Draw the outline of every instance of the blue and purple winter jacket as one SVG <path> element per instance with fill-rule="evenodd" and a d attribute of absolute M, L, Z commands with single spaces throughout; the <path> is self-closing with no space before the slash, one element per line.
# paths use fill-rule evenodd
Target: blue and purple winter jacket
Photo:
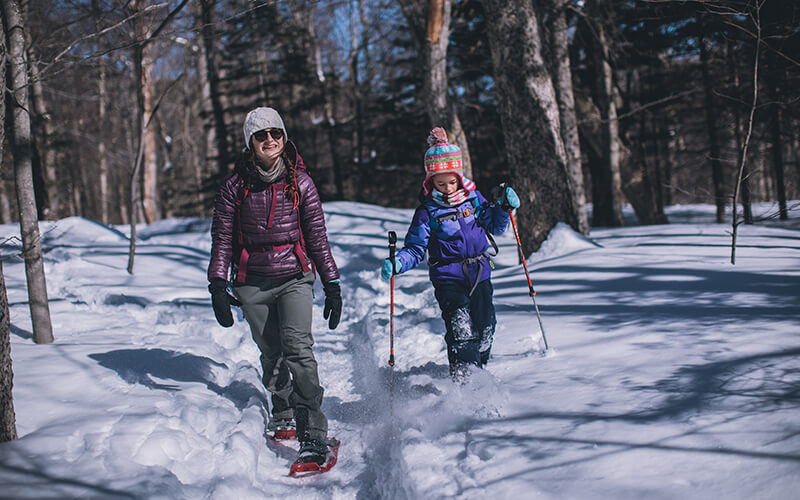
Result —
<path fill-rule="evenodd" d="M 476 190 L 469 193 L 468 199 L 456 207 L 442 206 L 428 196 L 420 198 L 421 204 L 416 210 L 405 238 L 404 247 L 396 253 L 401 265 L 401 273 L 414 268 L 425 258 L 426 248 L 429 255 L 429 273 L 431 281 L 435 284 L 445 280 L 457 280 L 471 288 L 475 284 L 490 277 L 491 269 L 487 257 L 482 258 L 489 247 L 486 232 L 493 234 L 502 234 L 506 229 L 510 218 L 509 214 L 498 206 L 489 204 L 480 192 Z"/>

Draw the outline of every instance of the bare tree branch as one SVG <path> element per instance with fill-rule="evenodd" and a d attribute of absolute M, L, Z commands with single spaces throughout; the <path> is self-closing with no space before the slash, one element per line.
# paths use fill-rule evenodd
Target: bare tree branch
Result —
<path fill-rule="evenodd" d="M 734 194 L 732 204 L 732 232 L 731 255 L 731 264 L 735 264 L 735 255 L 738 224 L 737 209 L 738 197 L 741 187 L 743 172 L 745 167 L 749 145 L 752 134 L 755 112 L 757 107 L 758 93 L 758 76 L 761 41 L 760 7 L 757 3 L 754 22 L 757 30 L 755 56 L 753 78 L 753 95 L 748 122 L 748 129 L 743 147 L 734 190 Z"/>
<path fill-rule="evenodd" d="M 161 32 L 182 9 L 188 2 L 188 0 L 183 0 L 176 8 L 171 11 L 157 28 L 153 32 L 148 38 L 148 39 L 142 42 L 142 48 L 143 48 L 157 38 Z"/>
<path fill-rule="evenodd" d="M 82 42 L 99 36 L 118 28 L 131 20 L 152 10 L 167 6 L 169 4 L 165 3 L 155 4 L 147 7 L 143 10 L 133 14 L 115 24 L 96 32 L 84 36 L 73 41 L 53 58 L 48 65 L 43 68 L 40 72 L 40 79 L 46 71 L 53 67 L 53 63 L 58 61 L 78 44 Z"/>
<path fill-rule="evenodd" d="M 757 34 L 752 33 L 752 32 L 744 27 L 729 21 L 723 21 L 723 23 L 730 26 L 738 29 L 744 32 L 753 38 L 757 40 L 757 43 L 762 44 L 767 48 L 783 58 L 796 66 L 800 67 L 800 61 L 796 60 L 779 50 L 769 45 L 764 39 L 760 38 L 760 27 Z"/>
<path fill-rule="evenodd" d="M 133 274 L 133 269 L 136 244 L 136 204 L 138 201 L 138 192 L 136 179 L 140 170 L 144 154 L 145 134 L 157 112 L 163 99 L 178 82 L 183 76 L 182 72 L 160 96 L 146 122 L 142 125 L 136 159 L 131 177 L 131 231 L 129 247 L 129 256 L 127 270 L 129 274 Z"/>

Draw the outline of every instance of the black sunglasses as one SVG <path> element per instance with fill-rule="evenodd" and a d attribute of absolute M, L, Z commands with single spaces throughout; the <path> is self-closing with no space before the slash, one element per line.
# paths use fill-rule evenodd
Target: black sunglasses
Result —
<path fill-rule="evenodd" d="M 274 140 L 278 141 L 282 139 L 284 135 L 283 131 L 280 129 L 266 129 L 258 131 L 253 134 L 253 138 L 258 142 L 262 142 L 266 141 L 268 133 Z"/>

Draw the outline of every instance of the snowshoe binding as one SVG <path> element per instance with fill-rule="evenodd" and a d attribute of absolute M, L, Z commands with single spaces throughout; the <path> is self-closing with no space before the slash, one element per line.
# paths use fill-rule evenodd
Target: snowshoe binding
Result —
<path fill-rule="evenodd" d="M 289 475 L 293 477 L 300 477 L 328 472 L 337 463 L 340 442 L 334 438 L 328 438 L 324 440 L 311 440 L 301 442 L 297 458 L 290 468 Z"/>
<path fill-rule="evenodd" d="M 272 438 L 278 440 L 296 439 L 296 425 L 293 419 L 280 419 L 278 420 L 269 421 L 268 430 L 273 432 Z"/>

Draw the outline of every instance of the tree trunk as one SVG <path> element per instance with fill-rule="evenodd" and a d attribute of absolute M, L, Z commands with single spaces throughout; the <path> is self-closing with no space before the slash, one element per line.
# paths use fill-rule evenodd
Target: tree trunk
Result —
<path fill-rule="evenodd" d="M 785 172 L 783 152 L 782 129 L 780 107 L 780 96 L 777 82 L 781 80 L 775 53 L 768 50 L 767 55 L 769 63 L 766 75 L 767 90 L 770 103 L 769 109 L 772 163 L 775 179 L 775 188 L 779 206 L 779 219 L 788 220 L 787 198 L 785 184 Z"/>
<path fill-rule="evenodd" d="M 0 179 L 0 223 L 5 224 L 9 224 L 13 222 L 11 214 L 12 213 L 11 204 L 8 195 L 8 189 L 7 184 L 4 180 Z M 5 135 L 4 133 L 0 135 L 1 140 Z M 5 127 L 0 127 L 1 130 Z M 4 99 L 0 99 L 0 100 L 5 101 Z"/>
<path fill-rule="evenodd" d="M 201 31 L 202 35 L 201 54 L 198 60 L 198 75 L 201 80 L 201 89 L 206 145 L 205 161 L 209 172 L 211 171 L 211 164 L 215 162 L 218 175 L 221 181 L 227 173 L 229 168 L 228 153 L 229 147 L 227 134 L 225 129 L 224 108 L 220 91 L 219 76 L 216 63 L 217 55 L 215 17 L 216 0 L 201 0 Z"/>
<path fill-rule="evenodd" d="M 10 346 L 10 321 L 9 308 L 2 266 L 2 260 L 0 260 L 0 443 L 17 439 L 17 435 L 13 397 L 13 373 Z"/>
<path fill-rule="evenodd" d="M 0 260 L 0 443 L 17 439 L 17 435 L 13 397 L 13 371 L 10 344 L 10 321 L 9 308 L 2 266 L 2 260 Z"/>
<path fill-rule="evenodd" d="M 64 215 L 60 202 L 61 192 L 56 166 L 56 151 L 53 141 L 56 134 L 44 95 L 44 90 L 40 76 L 36 57 L 30 33 L 26 30 L 25 34 L 30 75 L 31 91 L 29 97 L 36 117 L 34 128 L 36 132 L 33 145 L 37 146 L 45 190 L 41 195 L 44 201 L 41 212 L 44 218 L 51 219 L 57 219 Z"/>
<path fill-rule="evenodd" d="M 600 163 L 593 163 L 592 175 L 593 189 L 593 226 L 619 227 L 623 225 L 622 207 L 623 197 L 620 167 L 620 148 L 619 125 L 615 100 L 614 76 L 609 57 L 609 42 L 606 35 L 606 20 L 600 11 L 600 0 L 592 0 L 586 2 L 586 8 L 591 19 L 587 21 L 592 23 L 595 39 L 592 45 L 592 58 L 595 74 L 595 93 L 601 120 L 601 152 Z"/>
<path fill-rule="evenodd" d="M 568 46 L 566 17 L 565 10 L 568 3 L 562 0 L 546 0 L 549 16 L 548 31 L 552 57 L 551 64 L 559 110 L 561 127 L 561 135 L 565 147 L 569 175 L 570 189 L 574 196 L 573 203 L 575 207 L 579 231 L 585 235 L 589 234 L 590 228 L 586 208 L 586 198 L 581 154 L 573 88 L 572 75 Z"/>
<path fill-rule="evenodd" d="M 17 434 L 15 422 L 15 414 L 13 402 L 13 373 L 10 346 L 10 318 L 8 302 L 1 258 L 0 260 L 0 443 L 17 439 Z M 6 89 L 6 64 L 0 64 L 0 89 Z M 5 33 L 0 39 L 0 60 L 7 60 Z M 5 129 L 3 125 L 0 129 L 0 158 L 3 158 L 5 142 Z M 0 116 L 5 116 L 5 91 L 0 100 Z M 5 199 L 5 186 L 1 185 L 3 195 Z"/>
<path fill-rule="evenodd" d="M 5 156 L 6 132 L 5 120 L 6 114 L 6 96 L 5 92 L 6 86 L 6 64 L 0 64 L 0 89 L 4 89 L 0 95 L 0 117 L 4 117 L 4 124 L 0 128 L 0 167 L 2 167 L 2 160 Z M 8 196 L 8 190 L 6 181 L 0 175 L 0 223 L 4 224 L 8 224 L 12 223 L 11 210 L 11 205 Z M 3 35 L 0 39 L 0 61 L 7 61 L 8 57 L 6 42 L 5 29 Z M 2 12 L 2 6 L 0 6 L 0 12 Z"/>
<path fill-rule="evenodd" d="M 20 224 L 29 300 L 34 339 L 35 343 L 51 343 L 53 339 L 45 276 L 33 183 L 30 115 L 25 107 L 28 102 L 28 77 L 24 43 L 23 24 L 20 8 L 17 0 L 2 0 L 10 64 L 13 114 L 13 125 L 14 133 L 13 142 L 15 175 Z"/>
<path fill-rule="evenodd" d="M 662 212 L 664 209 L 664 199 L 663 192 L 665 183 L 664 174 L 664 169 L 661 162 L 662 157 L 661 150 L 661 138 L 662 136 L 661 125 L 664 121 L 656 118 L 655 114 L 648 113 L 650 120 L 651 141 L 648 142 L 651 144 L 654 168 L 654 172 L 655 182 L 653 183 L 655 203 L 658 211 Z"/>
<path fill-rule="evenodd" d="M 668 220 L 663 210 L 663 205 L 659 201 L 658 191 L 660 190 L 649 171 L 645 152 L 646 136 L 646 128 L 645 111 L 639 111 L 640 117 L 638 135 L 631 140 L 626 141 L 620 140 L 619 145 L 621 176 L 624 180 L 622 188 L 626 198 L 631 205 L 639 223 L 643 225 L 656 224 L 667 224 Z M 633 69 L 630 76 L 632 83 L 628 85 L 635 90 L 631 90 L 627 98 L 633 107 L 648 100 L 650 92 L 647 78 L 642 76 L 640 69 Z M 630 150 L 626 144 L 631 144 Z M 634 95 L 638 96 L 635 100 Z"/>
<path fill-rule="evenodd" d="M 714 107 L 712 82 L 710 73 L 708 49 L 705 37 L 701 36 L 698 41 L 700 48 L 701 61 L 705 99 L 705 103 L 706 124 L 708 133 L 710 153 L 710 157 L 712 169 L 712 178 L 714 193 L 714 199 L 716 207 L 716 221 L 722 224 L 725 220 L 725 213 L 726 203 L 720 149 L 720 143 L 715 118 L 716 109 Z"/>
<path fill-rule="evenodd" d="M 154 46 L 148 42 L 152 33 L 152 28 L 149 16 L 142 14 L 134 19 L 136 42 L 135 48 L 138 73 L 137 89 L 140 109 L 144 116 L 143 121 L 148 122 L 153 112 L 154 100 L 154 90 L 153 70 L 155 59 Z M 156 148 L 156 139 L 154 127 L 149 127 L 144 131 L 144 142 L 142 171 L 143 175 L 142 184 L 142 201 L 145 219 L 148 224 L 160 219 L 160 205 L 158 191 L 158 174 Z M 147 0 L 135 0 L 134 5 L 134 11 L 143 12 L 147 6 Z"/>
<path fill-rule="evenodd" d="M 358 50 L 362 57 L 364 73 L 358 84 L 356 108 L 356 143 L 358 163 L 357 185 L 358 201 L 368 201 L 364 196 L 367 190 L 374 182 L 372 177 L 373 171 L 369 168 L 372 161 L 371 155 L 368 154 L 369 137 L 365 132 L 365 124 L 367 120 L 364 110 L 369 108 L 369 100 L 372 94 L 370 84 L 374 70 L 370 53 L 371 35 L 370 25 L 365 6 L 363 0 L 357 0 L 357 5 L 361 31 L 361 38 Z"/>
<path fill-rule="evenodd" d="M 136 109 L 134 114 L 137 125 L 135 129 L 138 135 L 137 148 L 130 180 L 130 227 L 129 256 L 127 270 L 129 274 L 133 273 L 136 245 L 136 227 L 140 208 L 140 193 L 143 193 L 143 186 L 140 182 L 140 171 L 146 155 L 147 145 L 147 117 L 145 99 L 145 87 L 147 78 L 144 74 L 146 67 L 144 60 L 143 50 L 147 36 L 144 20 L 140 17 L 135 20 L 134 64 L 136 75 Z M 134 4 L 134 10 L 139 11 L 144 9 L 144 0 L 136 0 Z"/>
<path fill-rule="evenodd" d="M 745 161 L 743 167 L 741 185 L 741 200 L 743 212 L 743 219 L 745 224 L 753 224 L 750 181 L 751 171 L 749 163 Z M 726 56 L 730 73 L 730 85 L 732 89 L 741 89 L 738 59 L 738 51 L 735 51 L 729 39 L 726 44 Z M 742 126 L 742 122 L 741 111 L 738 103 L 734 103 L 732 107 L 734 123 L 733 122 L 734 133 L 733 137 L 734 145 L 733 149 L 737 152 L 742 151 L 743 147 Z"/>
<path fill-rule="evenodd" d="M 449 41 L 452 0 L 429 0 L 426 30 L 426 39 L 424 45 L 425 83 L 424 94 L 426 101 L 426 110 L 432 127 L 441 126 L 447 130 L 451 142 L 457 144 L 461 149 L 465 177 L 472 178 L 473 174 L 467 138 L 454 105 L 448 97 L 447 50 Z"/>
<path fill-rule="evenodd" d="M 97 140 L 98 154 L 98 181 L 100 213 L 100 217 L 103 224 L 109 224 L 110 220 L 109 213 L 109 185 L 108 156 L 105 145 L 106 139 L 105 131 L 106 121 L 106 76 L 105 59 L 102 55 L 98 57 L 98 78 L 97 82 L 98 100 L 98 136 Z M 99 0 L 92 0 L 92 12 L 94 19 L 95 29 L 100 32 L 100 13 Z"/>
<path fill-rule="evenodd" d="M 106 71 L 103 58 L 101 57 L 98 62 L 98 122 L 99 126 L 98 131 L 98 176 L 100 201 L 100 213 L 103 224 L 110 224 L 109 209 L 110 200 L 109 197 L 109 179 L 108 156 L 105 144 L 104 125 L 106 121 Z"/>
<path fill-rule="evenodd" d="M 305 42 L 309 59 L 308 63 L 314 74 L 320 98 L 323 114 L 323 125 L 328 143 L 333 172 L 333 182 L 336 187 L 336 199 L 348 199 L 350 193 L 345 193 L 344 181 L 348 176 L 344 169 L 337 152 L 336 141 L 336 131 L 338 124 L 333 110 L 334 100 L 330 95 L 323 66 L 321 47 L 314 27 L 313 14 L 317 2 L 306 0 L 300 5 L 296 1 L 292 3 L 292 9 L 297 23 L 301 28 L 305 37 Z"/>
<path fill-rule="evenodd" d="M 512 178 L 522 203 L 518 211 L 518 218 L 521 242 L 526 252 L 536 251 L 557 222 L 565 222 L 578 231 L 579 226 L 570 186 L 566 153 L 561 137 L 561 127 L 557 101 L 553 84 L 542 55 L 542 42 L 536 13 L 530 1 L 523 0 L 482 0 L 487 17 L 488 33 L 502 126 Z"/>
<path fill-rule="evenodd" d="M 363 146 L 362 95 L 359 71 L 360 39 L 360 34 L 364 32 L 367 27 L 358 25 L 363 13 L 363 2 L 359 0 L 355 7 L 354 2 L 350 2 L 350 26 L 351 44 L 349 57 L 350 63 L 350 82 L 351 104 L 354 125 L 352 129 L 351 142 L 352 158 L 359 172 L 363 167 Z M 355 187 L 356 193 L 360 193 L 364 190 L 360 183 L 361 176 L 357 174 L 358 183 Z"/>
<path fill-rule="evenodd" d="M 195 139 L 194 126 L 197 116 L 202 113 L 202 104 L 196 102 L 195 94 L 191 91 L 195 83 L 186 78 L 183 83 L 182 136 L 183 150 L 188 154 L 190 171 L 188 175 L 194 180 L 194 186 L 188 188 L 194 191 L 194 200 L 195 210 L 201 213 L 205 213 L 204 203 L 203 180 L 211 174 L 212 170 L 207 167 L 211 166 L 206 162 L 205 150 L 200 146 L 199 141 Z"/>

